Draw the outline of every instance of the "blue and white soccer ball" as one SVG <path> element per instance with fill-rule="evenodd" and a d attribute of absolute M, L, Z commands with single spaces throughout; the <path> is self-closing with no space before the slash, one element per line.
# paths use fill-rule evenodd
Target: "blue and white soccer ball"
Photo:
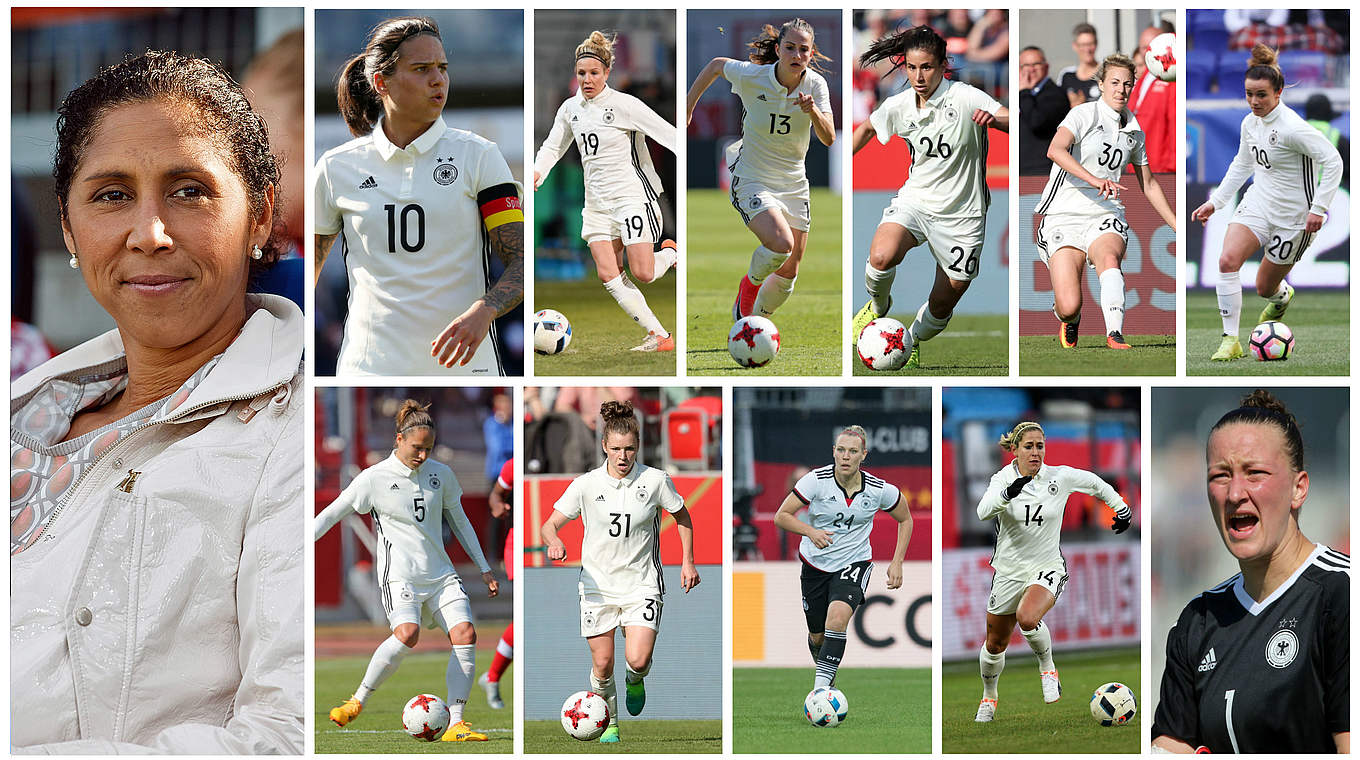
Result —
<path fill-rule="evenodd" d="M 817 687 L 806 696 L 804 704 L 805 716 L 809 722 L 818 727 L 834 727 L 845 721 L 848 716 L 848 702 L 844 694 L 838 689 L 827 687 Z"/>
<path fill-rule="evenodd" d="M 1131 689 L 1122 683 L 1113 682 L 1097 687 L 1091 699 L 1090 706 L 1091 712 L 1096 721 L 1105 727 L 1126 725 L 1136 715 L 1137 709 L 1135 697 Z"/>
<path fill-rule="evenodd" d="M 1282 322 L 1274 321 L 1267 321 L 1256 326 L 1251 333 L 1249 344 L 1251 354 L 1260 361 L 1272 361 L 1288 359 L 1295 347 L 1295 339 L 1289 327 Z"/>
<path fill-rule="evenodd" d="M 544 355 L 552 355 L 560 353 L 566 349 L 571 342 L 572 332 L 570 323 L 564 315 L 554 309 L 542 309 L 535 314 L 534 331 L 534 345 L 536 353 Z"/>

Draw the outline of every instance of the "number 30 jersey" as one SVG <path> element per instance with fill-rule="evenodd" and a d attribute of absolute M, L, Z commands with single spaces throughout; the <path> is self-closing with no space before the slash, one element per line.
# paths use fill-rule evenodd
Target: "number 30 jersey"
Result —
<path fill-rule="evenodd" d="M 1117 113 L 1100 99 L 1072 108 L 1059 126 L 1071 132 L 1075 139 L 1069 151 L 1082 167 L 1099 179 L 1119 182 L 1125 164 L 1146 165 L 1145 136 L 1135 117 L 1129 112 Z M 1055 162 L 1036 210 L 1037 214 L 1068 214 L 1086 216 L 1102 216 L 1113 213 L 1124 219 L 1124 204 L 1116 198 L 1101 198 L 1098 187 L 1073 177 Z"/>
<path fill-rule="evenodd" d="M 854 563 L 872 559 L 870 536 L 874 517 L 880 512 L 888 512 L 894 509 L 900 498 L 900 492 L 897 487 L 861 469 L 862 489 L 852 494 L 846 493 L 835 478 L 835 465 L 828 465 L 805 474 L 795 485 L 792 494 L 808 507 L 806 523 L 832 535 L 832 542 L 819 550 L 806 535 L 800 540 L 799 553 L 803 560 L 816 569 L 826 572 L 838 572 Z"/>
<path fill-rule="evenodd" d="M 402 150 L 386 138 L 381 119 L 373 132 L 324 153 L 314 174 L 315 235 L 340 234 L 349 278 L 349 305 L 337 374 L 418 375 L 450 374 L 501 375 L 494 329 L 465 367 L 443 368 L 430 356 L 431 344 L 447 325 L 485 294 L 492 281 L 490 240 L 485 230 L 479 194 L 514 182 L 507 164 L 495 144 L 472 133 L 447 127 L 441 118 Z"/>
<path fill-rule="evenodd" d="M 455 536 L 465 551 L 483 573 L 491 571 L 476 535 L 461 506 L 462 489 L 450 468 L 439 461 L 427 460 L 416 470 L 409 469 L 394 453 L 386 459 L 362 471 L 314 521 L 314 539 L 318 539 L 350 512 L 372 514 L 377 541 L 377 573 L 380 586 L 399 581 L 417 585 L 435 583 L 456 573 L 443 544 L 442 520 L 446 517 Z"/>
<path fill-rule="evenodd" d="M 571 519 L 581 518 L 584 530 L 579 590 L 582 595 L 599 595 L 608 603 L 621 604 L 664 594 L 660 547 L 662 512 L 675 513 L 685 505 L 669 475 L 635 461 L 630 473 L 619 480 L 610 476 L 605 465 L 575 478 L 554 505 L 554 509 Z"/>
<path fill-rule="evenodd" d="M 994 552 L 991 563 L 998 577 L 1021 578 L 1041 568 L 1065 565 L 1059 545 L 1066 503 L 1072 493 L 1079 492 L 1099 498 L 1123 517 L 1131 517 L 1131 510 L 1113 487 L 1091 472 L 1062 465 L 1042 465 L 1038 473 L 1012 501 L 1005 500 L 1004 492 L 1021 474 L 1013 461 L 993 476 L 977 508 L 979 520 L 996 520 L 997 530 Z"/>

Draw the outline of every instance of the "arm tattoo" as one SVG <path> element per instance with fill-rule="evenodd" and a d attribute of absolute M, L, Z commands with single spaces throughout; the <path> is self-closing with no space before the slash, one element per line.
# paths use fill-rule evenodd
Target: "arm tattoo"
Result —
<path fill-rule="evenodd" d="M 511 222 L 497 227 L 489 232 L 493 252 L 506 268 L 495 284 L 483 298 L 484 302 L 494 310 L 498 317 L 507 313 L 522 301 L 524 286 L 524 226 L 522 222 Z"/>
<path fill-rule="evenodd" d="M 338 234 L 326 235 L 314 235 L 314 280 L 318 278 L 321 270 Z"/>

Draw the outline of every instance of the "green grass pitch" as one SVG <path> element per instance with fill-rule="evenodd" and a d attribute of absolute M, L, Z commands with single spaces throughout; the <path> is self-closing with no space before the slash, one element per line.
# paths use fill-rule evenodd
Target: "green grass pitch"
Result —
<path fill-rule="evenodd" d="M 1222 326 L 1214 293 L 1187 292 L 1187 349 L 1186 375 L 1257 376 L 1343 376 L 1349 374 L 1350 335 L 1349 330 L 1349 297 L 1345 291 L 1319 290 L 1298 290 L 1283 320 L 1292 329 L 1296 342 L 1294 353 L 1286 361 L 1260 362 L 1250 356 L 1247 342 L 1260 310 L 1267 303 L 1256 295 L 1250 284 L 1244 288 L 1240 338 L 1247 357 L 1229 362 L 1213 362 L 1208 359 L 1221 342 Z"/>
<path fill-rule="evenodd" d="M 1125 335 L 1126 342 L 1133 348 L 1126 351 L 1107 348 L 1103 335 L 1080 335 L 1076 348 L 1066 349 L 1059 344 L 1057 333 L 1057 323 L 1055 319 L 1053 335 L 1019 337 L 1019 374 L 1032 376 L 1174 376 L 1176 368 L 1175 337 L 1170 335 Z"/>
<path fill-rule="evenodd" d="M 722 720 L 636 720 L 624 715 L 620 721 L 621 742 L 614 744 L 602 744 L 597 741 L 586 742 L 575 740 L 566 734 L 559 721 L 524 721 L 524 749 L 526 754 L 701 754 L 716 754 L 721 752 Z"/>
<path fill-rule="evenodd" d="M 572 327 L 572 341 L 565 351 L 554 356 L 534 355 L 534 375 L 539 376 L 673 376 L 677 373 L 676 353 L 634 352 L 629 350 L 646 339 L 646 331 L 630 320 L 588 267 L 591 274 L 587 279 L 574 282 L 535 282 L 534 309 L 552 308 L 566 316 Z M 676 276 L 672 271 L 656 282 L 639 286 L 647 299 L 647 303 L 663 326 L 676 334 Z"/>
<path fill-rule="evenodd" d="M 731 308 L 740 278 L 746 273 L 757 239 L 743 224 L 725 191 L 707 189 L 687 191 L 688 237 L 685 250 L 687 273 L 687 366 L 690 374 L 742 377 L 760 375 L 840 375 L 842 370 L 841 327 L 842 260 L 840 198 L 822 187 L 811 189 L 812 220 L 808 244 L 793 293 L 773 317 L 782 338 L 778 357 L 765 367 L 751 369 L 738 367 L 727 352 L 727 335 L 732 325 Z"/>
<path fill-rule="evenodd" d="M 913 376 L 990 375 L 1008 375 L 1008 344 L 1006 338 L 1009 319 L 1004 315 L 972 315 L 956 314 L 950 321 L 947 329 L 931 340 L 922 343 L 920 351 L 921 369 L 904 369 L 894 372 L 877 372 L 869 368 L 852 353 L 853 374 L 857 376 Z M 895 313 L 888 315 L 909 326 L 914 318 L 914 313 Z"/>
<path fill-rule="evenodd" d="M 932 738 L 931 672 L 929 668 L 840 668 L 834 685 L 846 695 L 850 714 L 845 722 L 833 728 L 816 728 L 804 718 L 802 701 L 811 688 L 813 669 L 809 668 L 733 668 L 733 753 L 786 753 L 823 756 L 828 755 L 872 753 L 895 754 L 930 754 Z"/>
<path fill-rule="evenodd" d="M 395 754 L 438 753 L 513 753 L 513 664 L 501 682 L 501 693 L 507 707 L 500 710 L 489 709 L 480 686 L 474 684 L 464 716 L 473 728 L 488 735 L 488 741 L 449 743 L 419 741 L 410 737 L 402 727 L 401 712 L 409 698 L 422 693 L 432 693 L 443 699 L 446 695 L 445 676 L 448 660 L 446 639 L 444 652 L 412 654 L 405 659 L 398 670 L 369 700 L 360 716 L 344 728 L 339 728 L 329 721 L 329 710 L 350 697 L 368 665 L 369 656 L 318 658 L 315 665 L 315 753 L 372 753 Z M 478 650 L 476 674 L 486 673 L 495 649 Z M 440 635 L 438 631 L 423 631 L 418 650 L 429 646 L 425 637 Z M 500 633 L 486 630 L 488 641 Z"/>
<path fill-rule="evenodd" d="M 1010 656 L 998 684 L 998 707 L 994 722 L 977 724 L 974 719 L 981 694 L 981 684 L 976 659 L 942 666 L 942 750 L 947 753 L 1041 753 L 1137 753 L 1141 751 L 1142 693 L 1140 686 L 1139 650 L 1133 648 L 1084 653 L 1055 653 L 1055 662 L 1062 680 L 1063 694 L 1058 703 L 1044 703 L 1035 659 L 1023 642 L 1008 649 Z M 1098 686 L 1111 681 L 1123 682 L 1133 690 L 1141 712 L 1126 726 L 1102 727 L 1091 716 L 1088 700 Z"/>

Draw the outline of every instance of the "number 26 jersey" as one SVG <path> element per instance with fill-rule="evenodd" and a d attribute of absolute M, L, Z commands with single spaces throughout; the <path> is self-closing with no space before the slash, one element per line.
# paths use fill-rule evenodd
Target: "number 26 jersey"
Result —
<path fill-rule="evenodd" d="M 870 535 L 874 518 L 878 513 L 894 510 L 901 494 L 897 487 L 861 469 L 862 489 L 852 494 L 846 493 L 835 478 L 835 465 L 828 465 L 808 473 L 796 483 L 792 494 L 808 506 L 807 521 L 812 527 L 831 533 L 833 542 L 819 550 L 806 535 L 800 541 L 799 552 L 804 561 L 816 569 L 826 572 L 838 572 L 854 563 L 872 559 Z"/>
<path fill-rule="evenodd" d="M 1120 182 L 1124 165 L 1146 165 L 1145 136 L 1135 117 L 1130 112 L 1118 113 L 1098 99 L 1073 108 L 1058 126 L 1072 132 L 1074 139 L 1069 151 L 1082 167 L 1099 179 Z M 1101 198 L 1098 187 L 1073 177 L 1055 162 L 1035 213 L 1042 214 L 1068 214 L 1093 217 L 1114 214 L 1124 218 L 1124 204 L 1116 198 Z"/>

